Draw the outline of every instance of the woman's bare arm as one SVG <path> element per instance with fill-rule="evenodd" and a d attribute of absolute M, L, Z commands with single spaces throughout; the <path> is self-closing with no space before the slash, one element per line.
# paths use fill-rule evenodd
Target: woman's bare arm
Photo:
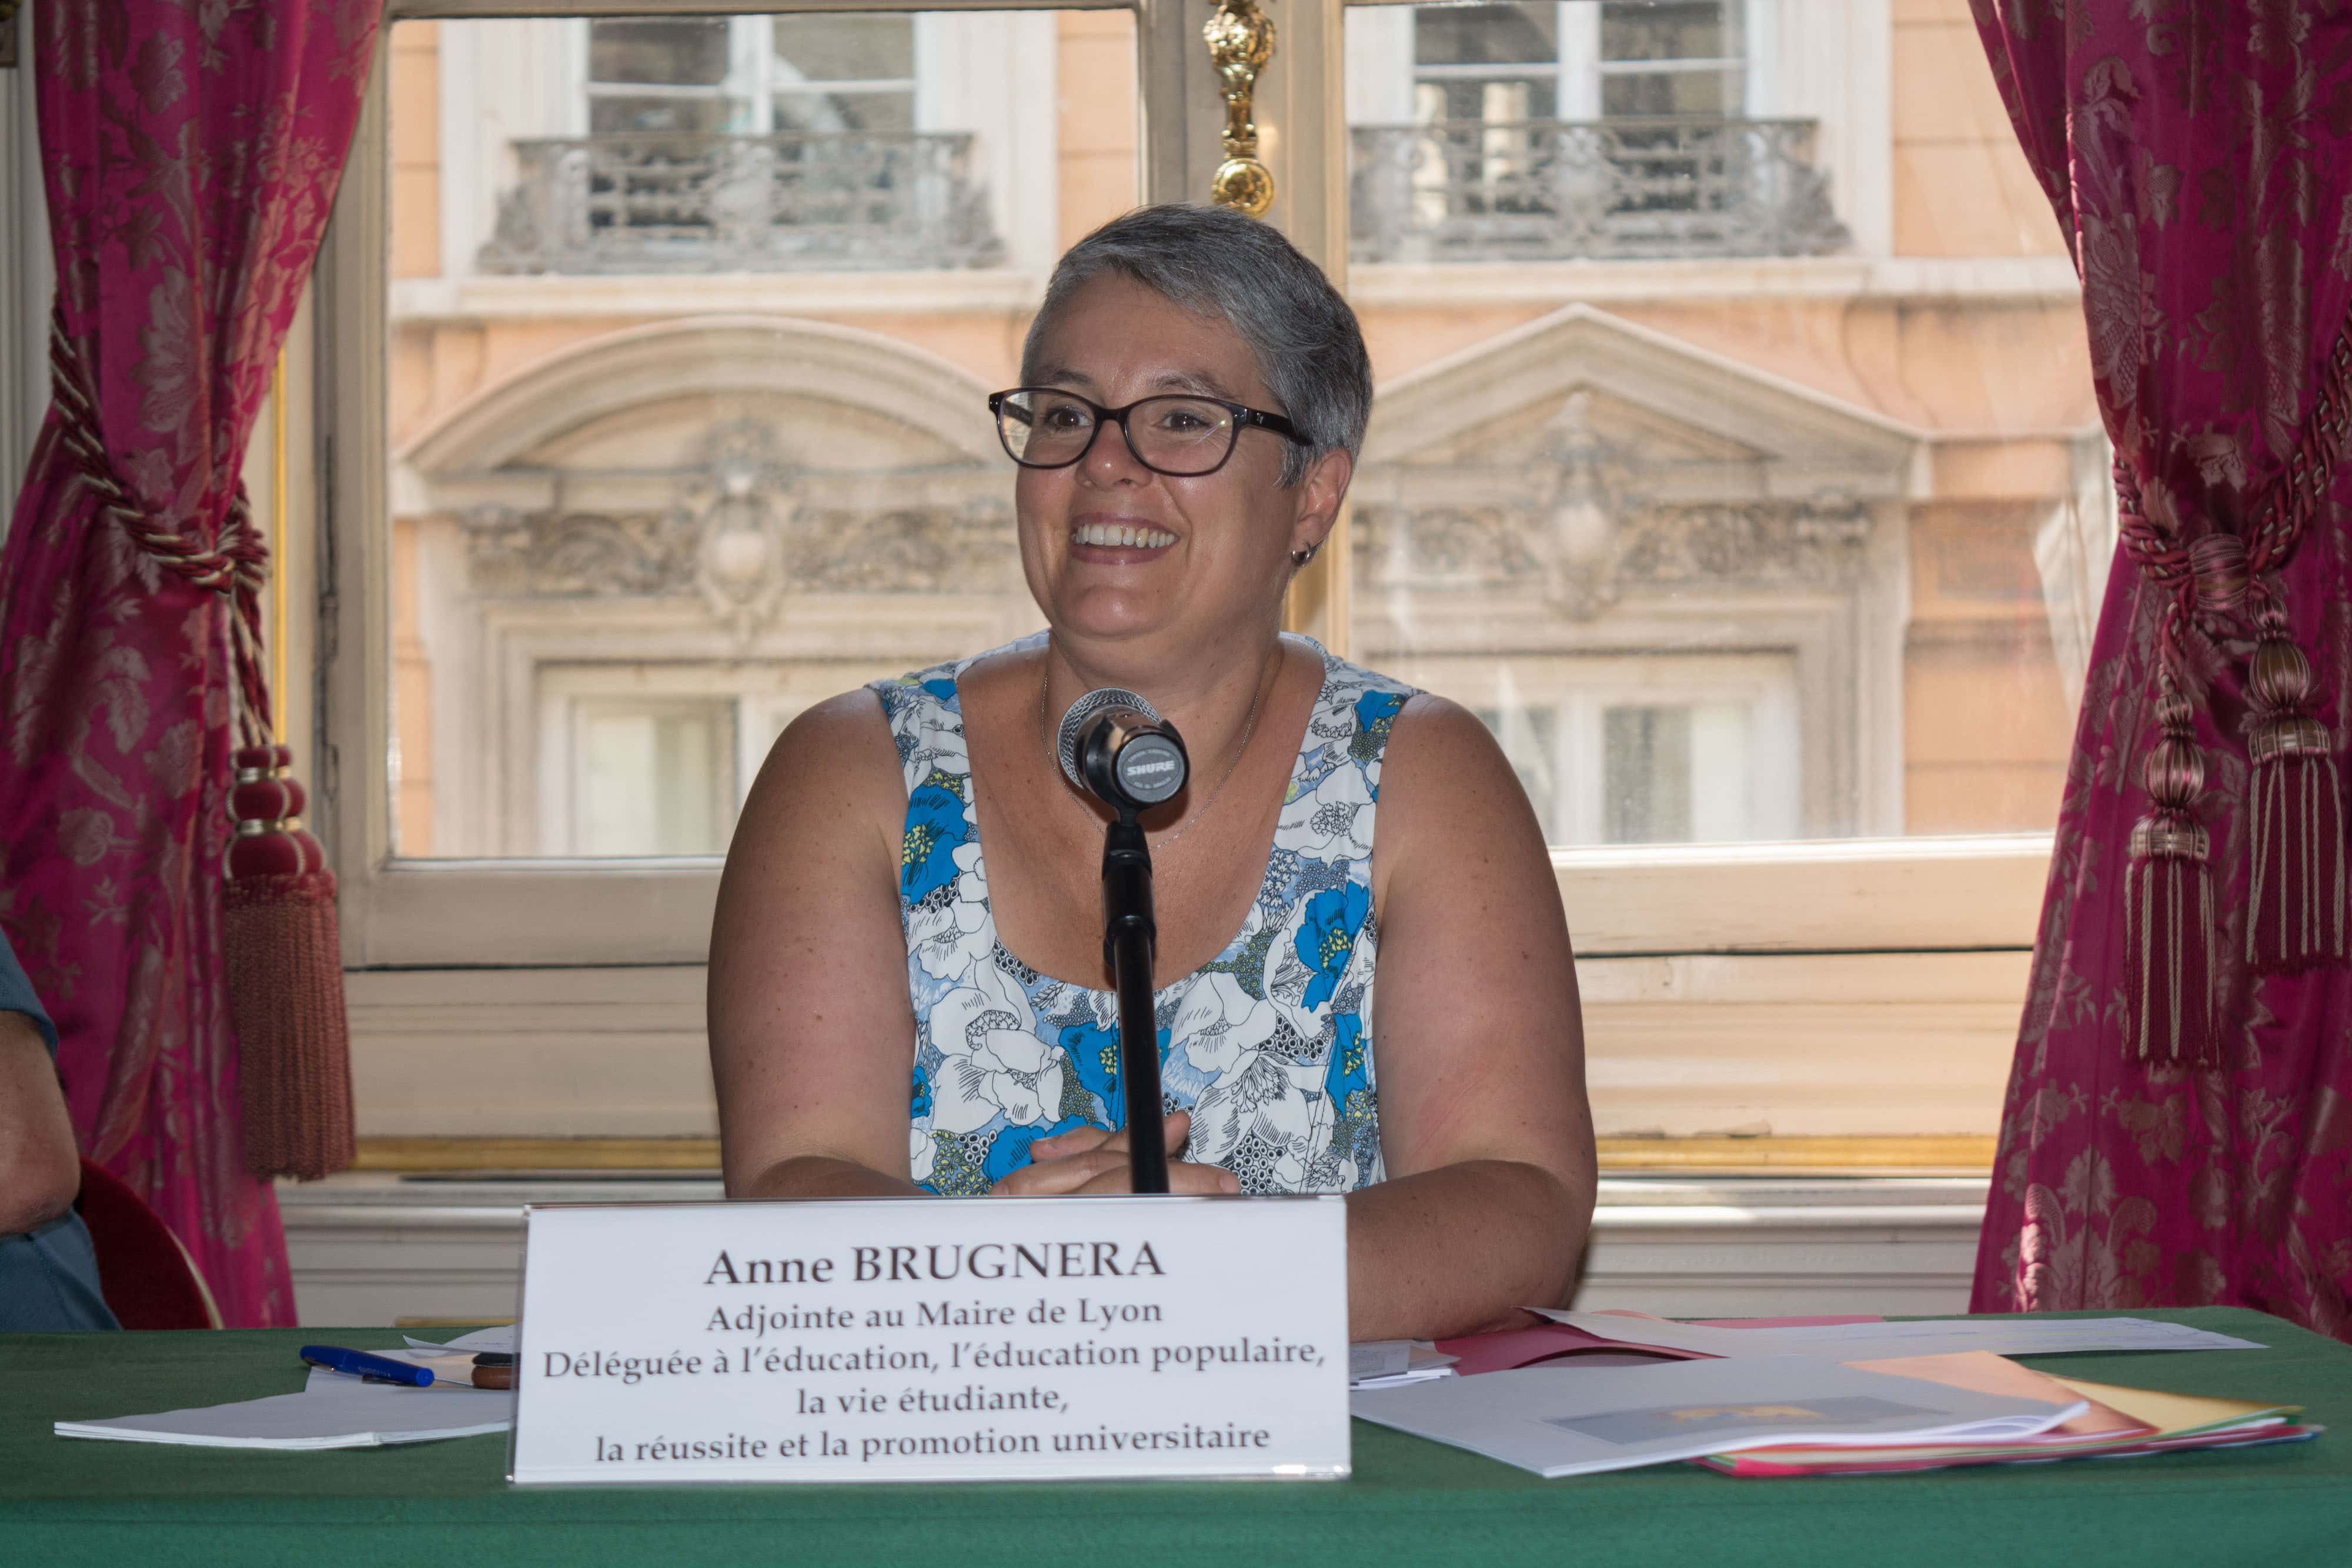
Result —
<path fill-rule="evenodd" d="M 729 851 L 714 921 L 709 977 L 709 1025 L 728 1195 L 736 1198 L 903 1196 L 919 1192 L 910 1178 L 908 1113 L 915 1035 L 896 891 L 905 786 L 889 733 L 872 693 L 860 691 L 832 699 L 799 716 L 777 741 L 749 796 Z"/>
<path fill-rule="evenodd" d="M 1423 695 L 1395 724 L 1383 764 L 1376 844 L 1380 949 L 1373 1022 L 1382 1149 L 1389 1179 L 1349 1197 L 1351 1337 L 1433 1337 L 1504 1325 L 1517 1307 L 1562 1303 L 1572 1288 L 1594 1201 L 1595 1166 L 1572 951 L 1543 836 L 1507 762 L 1484 726 L 1455 704 Z"/>

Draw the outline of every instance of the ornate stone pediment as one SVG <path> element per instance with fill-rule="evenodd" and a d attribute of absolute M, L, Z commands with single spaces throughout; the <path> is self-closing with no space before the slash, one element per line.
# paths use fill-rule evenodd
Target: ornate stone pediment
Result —
<path fill-rule="evenodd" d="M 401 511 L 455 517 L 465 538 L 468 586 L 484 598 L 698 600 L 709 617 L 744 642 L 772 623 L 791 593 L 1017 593 L 1020 580 L 1009 503 L 1010 472 L 997 450 L 979 382 L 945 362 L 870 332 L 764 318 L 719 318 L 623 332 L 562 353 L 476 399 L 406 448 L 394 485 Z"/>
<path fill-rule="evenodd" d="M 1356 487 L 1359 581 L 1370 589 L 1532 594 L 1573 621 L 1597 618 L 1630 596 L 1703 587 L 1718 594 L 1801 587 L 1850 591 L 1866 567 L 1876 504 L 1908 497 L 1919 485 L 1919 436 L 1899 426 L 1579 305 L 1403 379 L 1381 392 Z"/>
<path fill-rule="evenodd" d="M 700 598 L 711 616 L 746 640 L 772 620 L 787 592 L 922 592 L 1011 591 L 1019 588 L 1017 549 L 1001 477 L 976 465 L 913 465 L 898 470 L 824 471 L 784 462 L 776 431 L 758 421 L 733 421 L 709 433 L 698 465 L 675 470 L 635 470 L 601 476 L 615 490 L 667 485 L 677 497 L 667 508 L 602 513 L 551 507 L 527 512 L 492 502 L 461 512 L 473 587 L 486 596 L 531 598 Z"/>

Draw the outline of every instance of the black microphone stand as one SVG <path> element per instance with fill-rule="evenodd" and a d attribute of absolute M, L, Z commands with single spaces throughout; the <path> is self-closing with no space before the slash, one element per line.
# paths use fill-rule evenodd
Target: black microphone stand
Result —
<path fill-rule="evenodd" d="M 1102 871 L 1106 916 L 1105 953 L 1118 1003 L 1121 1077 L 1124 1082 L 1133 1192 L 1139 1194 L 1166 1194 L 1170 1190 L 1162 1113 L 1152 975 L 1156 944 L 1151 864 L 1148 845 L 1135 811 L 1122 807 L 1108 830 Z"/>

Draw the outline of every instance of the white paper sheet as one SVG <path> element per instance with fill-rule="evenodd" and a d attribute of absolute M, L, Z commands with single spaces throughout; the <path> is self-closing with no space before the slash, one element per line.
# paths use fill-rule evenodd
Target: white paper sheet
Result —
<path fill-rule="evenodd" d="M 457 1352 L 513 1354 L 516 1350 L 517 1328 L 509 1324 L 476 1330 L 445 1342 L 436 1342 L 409 1335 L 403 1336 L 410 1349 L 434 1353 Z"/>
<path fill-rule="evenodd" d="M 1373 1388 L 1397 1386 L 1454 1375 L 1454 1364 L 1460 1358 L 1439 1352 L 1433 1342 L 1401 1340 L 1357 1343 L 1350 1345 L 1349 1373 L 1351 1388 Z"/>
<path fill-rule="evenodd" d="M 1722 1357 L 1805 1356 L 1850 1361 L 1979 1350 L 2005 1355 L 2132 1351 L 2253 1350 L 2266 1348 L 2254 1342 L 2177 1323 L 2133 1318 L 2053 1319 L 2019 1315 L 1992 1315 L 1950 1320 L 1858 1323 L 1774 1329 L 1731 1329 L 1605 1312 L 1534 1309 L 1549 1319 L 1619 1343 L 1670 1348 Z"/>
<path fill-rule="evenodd" d="M 55 1423 L 58 1436 L 195 1446 L 310 1450 L 409 1443 L 506 1431 L 512 1424 L 513 1397 L 510 1392 L 467 1389 L 446 1392 L 368 1383 L 349 1375 L 314 1367 L 310 1386 L 300 1392 L 222 1405 L 100 1420 Z"/>
<path fill-rule="evenodd" d="M 1620 1469 L 1790 1442 L 1862 1447 L 1977 1440 L 2011 1442 L 2038 1434 L 2087 1409 L 2086 1400 L 2064 1405 L 1982 1394 L 1919 1379 L 1874 1373 L 1810 1356 L 1693 1361 L 1632 1368 L 1535 1367 L 1351 1395 L 1351 1411 L 1360 1418 L 1483 1454 L 1549 1478 Z"/>

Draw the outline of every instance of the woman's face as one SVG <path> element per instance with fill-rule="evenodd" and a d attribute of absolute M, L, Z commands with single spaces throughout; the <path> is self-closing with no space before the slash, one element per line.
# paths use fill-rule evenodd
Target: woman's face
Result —
<path fill-rule="evenodd" d="M 1150 637 L 1178 650 L 1209 647 L 1274 626 L 1290 572 L 1288 553 L 1318 542 L 1330 528 L 1349 472 L 1345 453 L 1329 455 L 1296 487 L 1278 482 L 1289 441 L 1266 430 L 1244 427 L 1229 462 L 1212 475 L 1181 477 L 1158 474 L 1139 463 L 1115 426 L 1106 422 L 1081 460 L 1062 469 L 1020 469 L 1015 496 L 1024 567 L 1033 594 L 1056 631 L 1087 640 L 1126 642 Z M 1297 417 L 1275 402 L 1245 342 L 1223 320 L 1192 314 L 1127 276 L 1113 271 L 1085 284 L 1053 319 L 1038 346 L 1035 380 L 1114 409 L 1160 392 L 1202 394 Z"/>

